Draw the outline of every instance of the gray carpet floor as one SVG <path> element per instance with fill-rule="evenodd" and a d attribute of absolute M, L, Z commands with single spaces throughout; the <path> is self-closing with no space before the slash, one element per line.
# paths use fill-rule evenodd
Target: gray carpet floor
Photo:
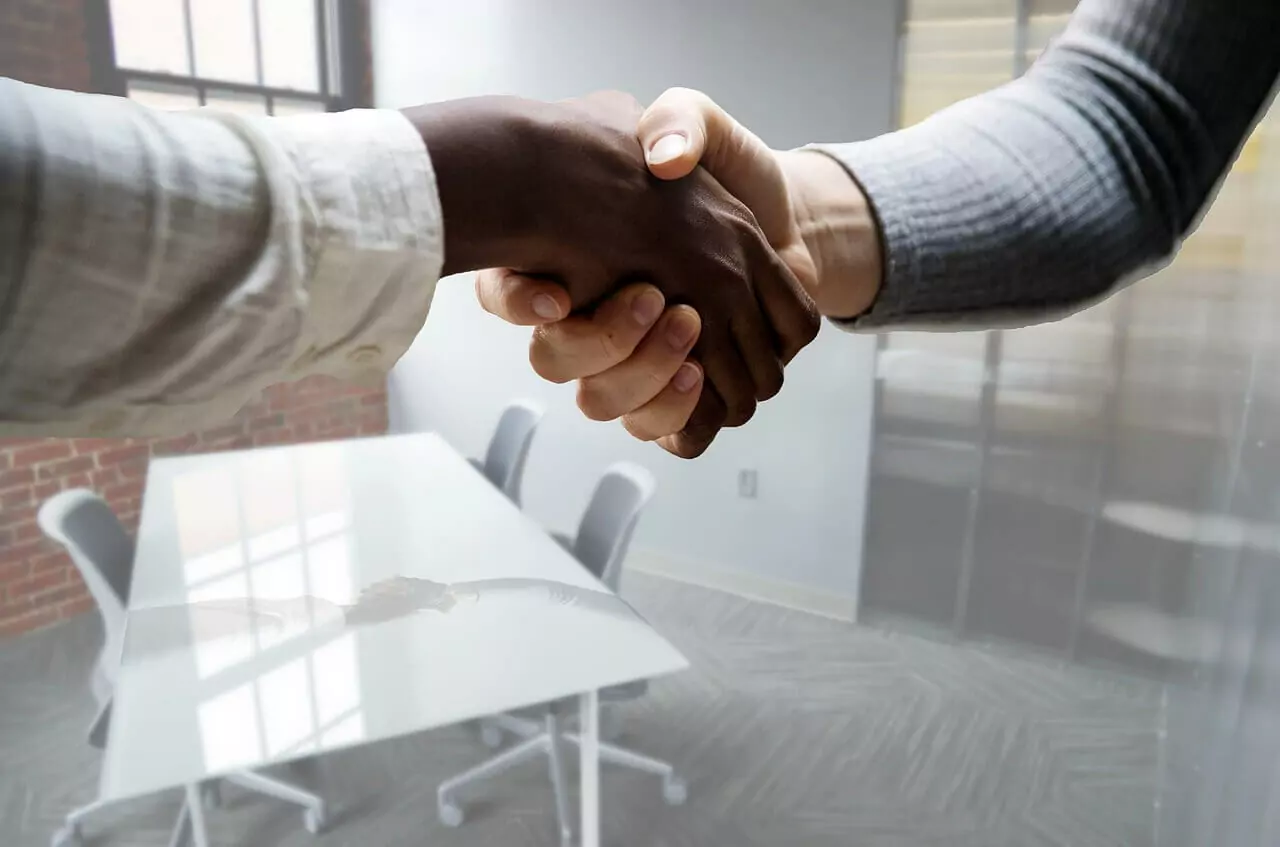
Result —
<path fill-rule="evenodd" d="M 631 575 L 624 593 L 651 622 L 690 657 L 694 670 L 657 682 L 646 699 L 622 706 L 623 744 L 675 763 L 690 785 L 690 799 L 682 808 L 665 806 L 657 780 L 633 772 L 604 771 L 605 845 L 731 847 L 798 845 L 805 847 L 1143 847 L 1152 844 L 1163 693 L 1156 683 L 1061 663 L 1030 653 L 936 642 L 908 634 L 858 627 L 642 575 Z M 546 767 L 530 763 L 483 786 L 466 799 L 468 820 L 460 829 L 444 828 L 434 818 L 434 788 L 440 780 L 481 760 L 488 754 L 471 729 L 453 728 L 343 752 L 321 762 L 314 776 L 335 808 L 335 821 L 320 837 L 306 834 L 296 810 L 228 787 L 223 808 L 210 813 L 215 845 L 433 845 L 553 845 L 557 843 Z M 0 644 L 0 846 L 44 845 L 66 810 L 93 797 L 100 759 L 83 739 L 92 706 L 85 680 L 99 638 L 95 619 L 88 617 Z M 176 792 L 109 809 L 85 829 L 87 845 L 164 845 L 179 801 Z"/>

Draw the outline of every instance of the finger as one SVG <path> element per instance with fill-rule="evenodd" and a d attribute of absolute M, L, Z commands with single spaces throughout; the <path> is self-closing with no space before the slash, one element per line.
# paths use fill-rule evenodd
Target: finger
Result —
<path fill-rule="evenodd" d="M 730 328 L 740 354 L 754 385 L 754 397 L 758 402 L 770 399 L 780 391 L 783 381 L 783 364 L 779 357 L 778 342 L 774 332 L 759 309 L 755 300 L 747 300 L 747 308 L 738 309 L 731 317 Z"/>
<path fill-rule="evenodd" d="M 665 301 L 660 291 L 651 285 L 638 283 L 626 287 L 609 298 L 590 315 L 572 316 L 556 322 L 539 326 L 534 333 L 530 349 L 530 362 L 537 374 L 548 381 L 561 383 L 602 373 L 626 360 L 663 312 Z"/>
<path fill-rule="evenodd" d="M 780 244 L 796 235 L 786 179 L 772 149 L 701 91 L 683 88 L 672 88 L 663 93 L 641 116 L 637 132 L 651 172 L 663 180 L 685 177 L 700 163 L 731 193 L 751 209 L 771 242 Z"/>
<path fill-rule="evenodd" d="M 815 304 L 791 266 L 797 256 L 788 258 L 758 240 L 753 240 L 748 248 L 752 269 L 752 286 L 761 310 L 767 315 L 776 343 L 776 354 L 783 364 L 789 364 L 801 349 L 813 341 L 821 327 L 821 319 Z M 805 262 L 812 268 L 812 261 L 806 251 L 802 251 Z M 744 343 L 740 336 L 739 343 Z"/>
<path fill-rule="evenodd" d="M 658 439 L 657 443 L 670 453 L 679 457 L 689 459 L 698 457 L 708 448 L 722 427 L 725 417 L 725 405 L 716 389 L 704 378 L 702 390 L 689 421 L 680 432 Z"/>
<path fill-rule="evenodd" d="M 687 306 L 676 306 L 667 311 L 626 360 L 604 372 L 582 379 L 578 391 L 578 406 L 587 417 L 594 420 L 613 420 L 650 402 L 672 382 L 698 337 L 701 325 L 697 312 Z"/>
<path fill-rule="evenodd" d="M 754 413 L 756 406 L 756 395 L 754 382 L 743 358 L 732 338 L 727 337 L 714 344 L 707 344 L 705 349 L 695 353 L 705 370 L 707 382 L 714 387 L 724 405 L 724 414 L 722 419 L 715 421 L 716 425 L 734 427 L 744 425 Z M 700 347 L 708 340 L 705 333 Z M 695 421 L 701 420 L 695 415 Z"/>
<path fill-rule="evenodd" d="M 490 269 L 478 272 L 476 279 L 476 293 L 481 306 L 487 311 L 513 324 L 524 326 L 537 326 L 562 319 L 570 313 L 570 300 L 568 292 L 555 282 L 527 277 L 509 269 Z"/>
<path fill-rule="evenodd" d="M 623 426 L 633 437 L 645 441 L 652 441 L 676 434 L 686 426 L 698 402 L 705 373 L 696 362 L 686 361 L 680 365 L 671 381 L 648 403 L 622 417 Z"/>

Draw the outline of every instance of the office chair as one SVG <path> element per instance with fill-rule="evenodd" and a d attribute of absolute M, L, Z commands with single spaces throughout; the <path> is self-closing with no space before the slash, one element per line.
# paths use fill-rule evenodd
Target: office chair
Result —
<path fill-rule="evenodd" d="M 533 436 L 544 412 L 541 408 L 524 401 L 515 401 L 503 411 L 493 436 L 490 441 L 483 461 L 471 459 L 471 463 L 480 470 L 491 483 L 519 505 L 523 473 Z"/>
<path fill-rule="evenodd" d="M 482 737 L 488 746 L 497 747 L 507 732 L 521 739 L 520 743 L 493 758 L 441 784 L 438 788 L 438 814 L 446 826 L 460 826 L 465 816 L 455 796 L 459 790 L 540 754 L 547 755 L 562 843 L 569 845 L 572 835 L 561 742 L 579 743 L 579 736 L 564 726 L 574 709 L 573 700 L 564 700 L 543 706 L 538 720 L 502 714 L 481 722 Z M 621 462 L 609 468 L 597 486 L 574 538 L 554 536 L 586 568 L 616 593 L 619 587 L 622 567 L 641 511 L 654 494 L 655 480 L 644 468 Z M 602 741 L 599 746 L 600 760 L 662 777 L 664 799 L 674 806 L 687 800 L 687 786 L 670 764 Z M 601 690 L 602 704 L 636 699 L 647 692 L 647 680 Z"/>
<path fill-rule="evenodd" d="M 100 750 L 106 747 L 114 686 L 123 645 L 128 594 L 134 555 L 134 543 L 108 505 L 93 492 L 80 488 L 57 494 L 42 505 L 36 521 L 45 535 L 65 548 L 81 575 L 96 604 L 104 626 L 105 640 L 89 680 L 98 708 L 89 731 L 89 743 Z M 304 807 L 304 827 L 310 832 L 317 833 L 325 822 L 326 811 L 323 799 L 287 783 L 251 771 L 226 775 L 225 781 Z M 189 786 L 169 844 L 206 843 L 204 807 L 218 803 L 219 787 L 215 780 L 200 786 Z M 52 847 L 63 847 L 80 842 L 82 825 L 91 816 L 111 803 L 100 799 L 67 814 L 64 825 L 51 838 Z"/>

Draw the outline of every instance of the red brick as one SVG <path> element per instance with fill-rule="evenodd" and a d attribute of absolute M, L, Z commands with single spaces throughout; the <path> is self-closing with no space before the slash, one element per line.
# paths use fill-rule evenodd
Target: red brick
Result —
<path fill-rule="evenodd" d="M 148 460 L 124 463 L 117 467 L 122 478 L 127 479 L 136 479 L 145 476 L 148 466 Z"/>
<path fill-rule="evenodd" d="M 38 593 L 31 596 L 30 601 L 33 606 L 38 608 L 51 607 L 56 607 L 67 601 L 74 600 L 87 594 L 85 586 L 81 583 L 69 583 L 64 578 L 63 582 L 56 586 Z"/>
<path fill-rule="evenodd" d="M 90 473 L 90 486 L 99 491 L 108 486 L 118 484 L 121 480 L 119 469 L 113 467 L 94 471 Z"/>
<path fill-rule="evenodd" d="M 109 487 L 103 491 L 102 497 L 110 503 L 132 499 L 140 498 L 143 491 L 143 484 L 141 480 L 136 480 Z"/>
<path fill-rule="evenodd" d="M 4 586 L 10 583 L 26 577 L 30 574 L 31 570 L 29 563 L 25 560 L 19 560 L 8 563 L 0 563 L 0 594 L 3 593 Z"/>
<path fill-rule="evenodd" d="M 243 435 L 245 430 L 242 423 L 226 425 L 206 431 L 200 434 L 201 440 L 206 443 L 210 443 Z"/>
<path fill-rule="evenodd" d="M 79 473 L 68 477 L 63 480 L 63 484 L 66 489 L 81 488 L 89 488 L 91 484 L 89 473 Z"/>
<path fill-rule="evenodd" d="M 17 468 L 42 462 L 66 458 L 72 455 L 71 442 L 66 440 L 50 439 L 37 445 L 17 450 L 13 454 L 13 463 Z"/>
<path fill-rule="evenodd" d="M 58 613 L 56 608 L 45 608 L 26 611 L 9 617 L 0 617 L 0 637 L 7 637 L 22 634 L 52 624 L 58 620 Z"/>
<path fill-rule="evenodd" d="M 66 619 L 90 612 L 94 610 L 96 605 L 94 599 L 90 596 L 86 594 L 64 602 L 57 607 L 57 612 L 60 619 Z"/>
<path fill-rule="evenodd" d="M 41 593 L 49 589 L 67 584 L 67 573 L 58 571 L 45 571 L 38 574 L 33 574 L 9 583 L 5 587 L 6 594 L 11 602 L 17 599 L 28 598 Z"/>
<path fill-rule="evenodd" d="M 35 521 L 30 521 L 18 524 L 15 524 L 12 530 L 13 543 L 23 542 L 43 538 L 43 532 Z"/>
<path fill-rule="evenodd" d="M 30 504 L 25 506 L 6 508 L 0 506 L 0 526 L 9 526 L 18 524 L 33 520 L 36 514 L 38 506 Z"/>
<path fill-rule="evenodd" d="M 27 566 L 32 574 L 44 573 L 54 571 L 65 572 L 74 570 L 74 566 L 66 552 L 60 549 L 30 557 L 27 561 Z"/>
<path fill-rule="evenodd" d="M 72 443 L 72 447 L 77 455 L 82 455 L 91 454 L 105 450 L 123 446 L 125 442 L 119 439 L 99 439 L 84 438 L 80 439 L 75 439 Z"/>
<path fill-rule="evenodd" d="M 96 455 L 98 466 L 104 468 L 144 460 L 150 456 L 150 446 L 144 443 L 131 445 L 101 452 Z"/>
<path fill-rule="evenodd" d="M 199 441 L 198 435 L 193 433 L 182 436 L 158 441 L 153 444 L 153 451 L 154 455 L 184 453 L 195 448 Z"/>
<path fill-rule="evenodd" d="M 41 504 L 45 500 L 63 490 L 63 486 L 60 480 L 39 483 L 30 490 L 36 504 Z"/>
<path fill-rule="evenodd" d="M 94 467 L 94 457 L 90 455 L 82 455 L 60 461 L 45 463 L 39 466 L 37 477 L 41 480 L 49 480 L 60 479 L 74 474 L 87 472 Z"/>
<path fill-rule="evenodd" d="M 31 504 L 33 500 L 31 487 L 13 489 L 0 493 L 0 513 L 7 512 Z"/>
<path fill-rule="evenodd" d="M 0 563 L 6 563 L 24 561 L 31 556 L 44 552 L 44 540 L 38 538 L 13 545 L 0 551 Z"/>
<path fill-rule="evenodd" d="M 363 406 L 385 406 L 387 400 L 386 395 L 383 391 L 379 391 L 365 395 L 361 398 L 360 403 Z"/>
<path fill-rule="evenodd" d="M 30 467 L 21 467 L 5 471 L 0 471 L 0 490 L 4 490 L 20 486 L 26 486 L 34 483 L 34 469 Z"/>

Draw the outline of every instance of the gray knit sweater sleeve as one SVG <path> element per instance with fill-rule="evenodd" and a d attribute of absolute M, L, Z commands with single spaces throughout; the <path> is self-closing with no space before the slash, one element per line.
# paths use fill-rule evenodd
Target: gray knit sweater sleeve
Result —
<path fill-rule="evenodd" d="M 876 302 L 866 314 L 845 323 L 855 329 L 1009 326 L 1054 318 L 1094 302 L 1172 255 L 1199 217 L 1267 101 L 1280 69 L 1280 0 L 1082 0 L 1065 33 L 1021 79 L 954 106 L 913 127 L 865 142 L 819 147 L 845 165 L 869 197 L 884 234 L 885 278 Z"/>

